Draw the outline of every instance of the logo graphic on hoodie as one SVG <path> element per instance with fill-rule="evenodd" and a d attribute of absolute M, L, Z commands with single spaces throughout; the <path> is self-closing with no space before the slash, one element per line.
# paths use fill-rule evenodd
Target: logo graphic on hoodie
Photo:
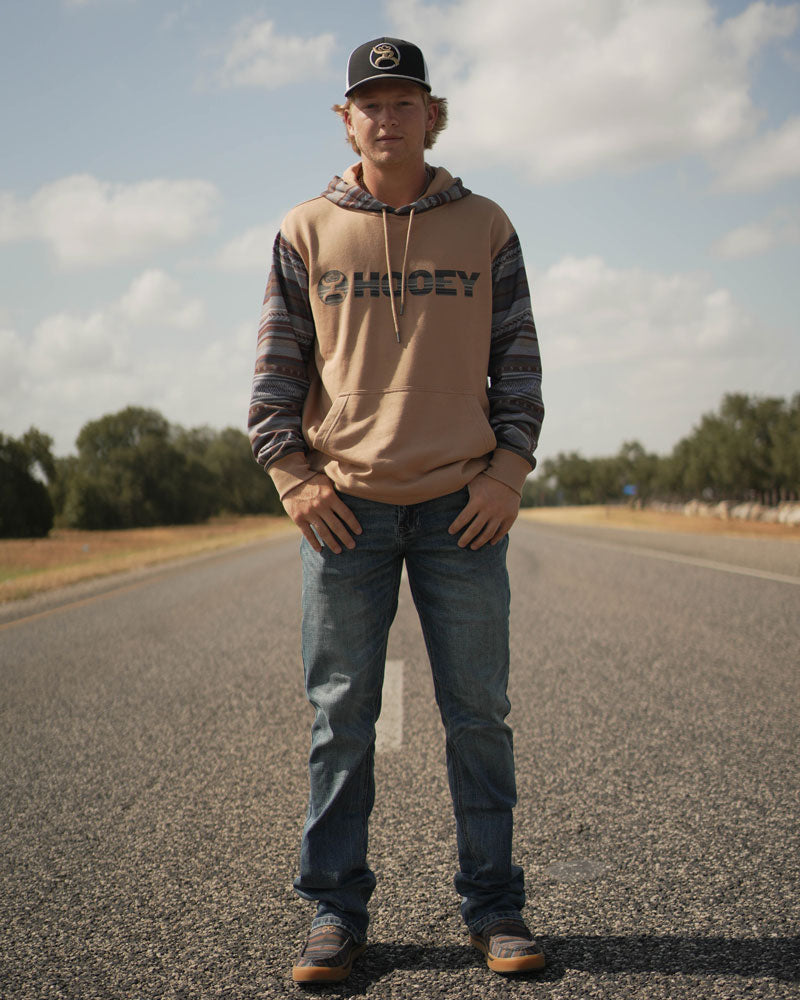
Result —
<path fill-rule="evenodd" d="M 333 269 L 323 274 L 317 285 L 317 294 L 323 305 L 338 306 L 352 293 L 354 298 L 377 298 L 382 295 L 400 297 L 404 276 L 394 270 L 390 279 L 388 273 L 356 271 L 349 277 L 339 270 Z M 410 296 L 424 296 L 428 295 L 473 298 L 475 285 L 480 277 L 480 272 L 470 272 L 455 268 L 433 270 L 417 269 L 408 274 L 405 279 L 405 289 Z"/>
<path fill-rule="evenodd" d="M 323 275 L 318 284 L 317 290 L 320 300 L 326 305 L 339 305 L 344 301 L 348 293 L 349 287 L 349 283 L 347 277 L 341 272 L 337 270 L 330 270 Z"/>
<path fill-rule="evenodd" d="M 396 68 L 400 62 L 400 54 L 396 47 L 390 43 L 385 42 L 374 46 L 370 53 L 370 62 L 376 69 L 383 70 L 388 70 Z"/>

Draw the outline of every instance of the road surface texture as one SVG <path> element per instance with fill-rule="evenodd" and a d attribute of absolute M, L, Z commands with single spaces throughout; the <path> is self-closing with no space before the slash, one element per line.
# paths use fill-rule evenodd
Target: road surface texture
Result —
<path fill-rule="evenodd" d="M 431 999 L 442 998 L 796 998 L 800 993 L 800 835 L 797 668 L 800 663 L 800 547 L 797 543 L 741 541 L 520 523 L 512 530 L 512 716 L 518 765 L 517 858 L 527 872 L 527 917 L 549 956 L 544 972 L 515 979 L 493 975 L 468 945 L 451 882 L 455 868 L 454 826 L 446 783 L 443 738 L 416 615 L 405 586 L 392 636 L 377 765 L 378 797 L 371 828 L 371 862 L 378 875 L 369 948 L 345 984 L 310 991 L 336 997 Z M 0 996 L 5 1000 L 174 1000 L 303 996 L 290 979 L 291 959 L 304 938 L 311 912 L 291 891 L 306 796 L 305 762 L 311 717 L 300 680 L 297 539 L 293 537 L 49 595 L 0 609 L 0 673 L 2 696 L 0 815 Z"/>

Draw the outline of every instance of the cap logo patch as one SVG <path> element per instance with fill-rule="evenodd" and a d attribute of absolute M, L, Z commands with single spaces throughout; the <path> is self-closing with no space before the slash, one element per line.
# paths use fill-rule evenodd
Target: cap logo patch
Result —
<path fill-rule="evenodd" d="M 369 59 L 373 67 L 379 70 L 390 70 L 396 68 L 400 63 L 400 54 L 397 48 L 393 44 L 386 42 L 375 45 L 371 50 Z"/>

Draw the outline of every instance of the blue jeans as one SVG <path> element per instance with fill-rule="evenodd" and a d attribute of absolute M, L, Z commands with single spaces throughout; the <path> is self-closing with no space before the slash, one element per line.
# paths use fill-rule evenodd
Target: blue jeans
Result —
<path fill-rule="evenodd" d="M 309 761 L 310 795 L 295 889 L 301 897 L 318 903 L 313 925 L 338 924 L 362 941 L 369 921 L 367 905 L 376 881 L 367 863 L 368 820 L 374 801 L 375 724 L 379 715 L 389 628 L 395 616 L 403 561 L 421 623 L 432 670 L 436 699 L 445 728 L 448 777 L 455 815 L 460 870 L 454 879 L 465 921 L 474 934 L 499 917 L 519 918 L 524 902 L 523 872 L 512 861 L 512 811 L 516 801 L 512 732 L 504 721 L 507 714 L 509 588 L 506 567 L 507 540 L 475 551 L 460 548 L 447 529 L 468 500 L 467 489 L 427 502 L 402 507 L 342 495 L 363 527 L 354 549 L 335 554 L 325 547 L 320 554 L 302 539 L 303 605 L 302 643 L 307 695 L 315 710 Z"/>

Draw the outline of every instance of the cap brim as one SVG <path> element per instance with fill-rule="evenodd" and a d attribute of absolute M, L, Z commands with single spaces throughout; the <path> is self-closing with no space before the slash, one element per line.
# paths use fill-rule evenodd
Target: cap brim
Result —
<path fill-rule="evenodd" d="M 423 89 L 428 93 L 432 93 L 431 86 L 423 81 L 416 77 L 395 73 L 381 72 L 361 80 L 344 91 L 347 98 L 355 91 L 366 84 L 373 82 L 386 80 L 393 81 L 401 80 L 411 82 Z"/>

